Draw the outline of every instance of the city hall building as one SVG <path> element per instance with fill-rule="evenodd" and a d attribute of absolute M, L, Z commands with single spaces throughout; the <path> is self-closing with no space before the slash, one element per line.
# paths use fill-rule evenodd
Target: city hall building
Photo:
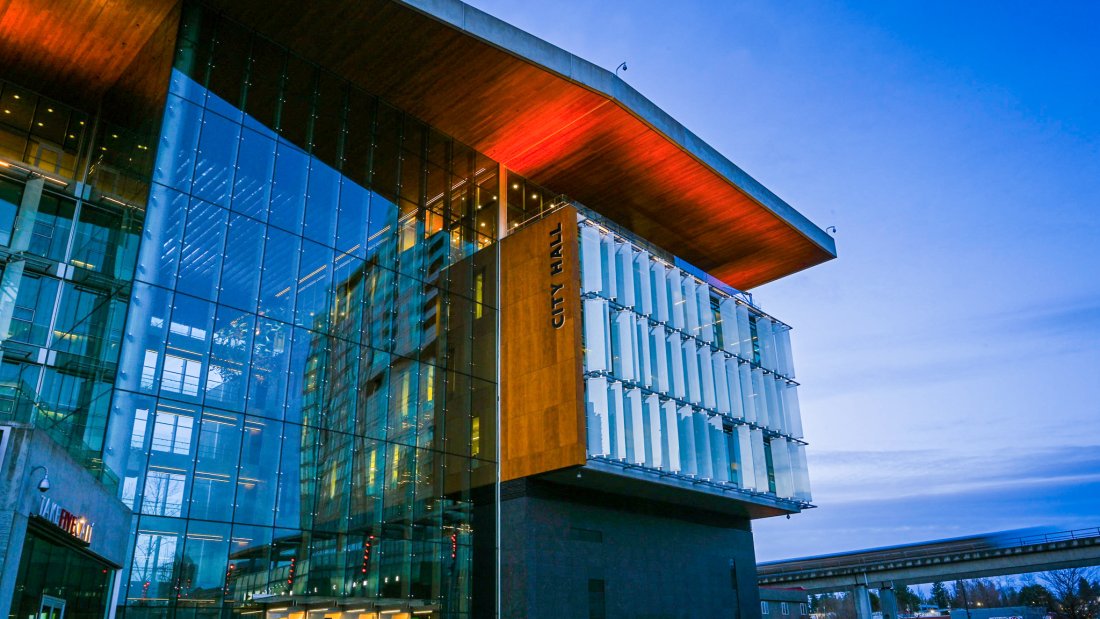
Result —
<path fill-rule="evenodd" d="M 0 615 L 17 619 L 365 619 L 427 617 L 754 617 L 760 612 L 750 522 L 808 508 L 810 494 L 788 325 L 763 311 L 745 291 L 836 257 L 829 236 L 611 73 L 455 0 L 121 0 L 117 2 L 13 0 L 0 9 Z"/>

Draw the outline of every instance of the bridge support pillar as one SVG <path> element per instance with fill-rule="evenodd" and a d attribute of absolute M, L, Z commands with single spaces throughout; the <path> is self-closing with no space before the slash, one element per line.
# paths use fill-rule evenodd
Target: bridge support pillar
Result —
<path fill-rule="evenodd" d="M 879 588 L 879 594 L 882 613 L 882 619 L 897 619 L 898 613 L 897 600 L 893 585 Z"/>
<path fill-rule="evenodd" d="M 868 590 L 866 584 L 856 584 L 853 590 L 856 614 L 857 619 L 872 619 L 872 610 Z"/>

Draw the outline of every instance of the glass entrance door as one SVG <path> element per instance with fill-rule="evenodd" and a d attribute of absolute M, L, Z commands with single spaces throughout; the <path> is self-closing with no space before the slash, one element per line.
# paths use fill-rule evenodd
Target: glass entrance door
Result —
<path fill-rule="evenodd" d="M 66 603 L 64 599 L 46 595 L 43 595 L 38 616 L 38 619 L 64 619 L 65 605 Z"/>

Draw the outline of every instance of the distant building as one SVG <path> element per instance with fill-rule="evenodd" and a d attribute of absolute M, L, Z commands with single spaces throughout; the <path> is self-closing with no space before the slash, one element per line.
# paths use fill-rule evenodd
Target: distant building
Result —
<path fill-rule="evenodd" d="M 766 587 L 759 587 L 761 617 L 768 619 L 801 619 L 810 617 L 807 592 L 800 589 L 793 589 Z"/>

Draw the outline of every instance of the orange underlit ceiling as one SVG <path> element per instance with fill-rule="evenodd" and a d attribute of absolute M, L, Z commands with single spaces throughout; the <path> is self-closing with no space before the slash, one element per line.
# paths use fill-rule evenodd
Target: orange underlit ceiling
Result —
<path fill-rule="evenodd" d="M 234 19 L 262 33 L 488 155 L 539 184 L 573 198 L 737 288 L 748 289 L 833 258 L 834 254 L 766 207 L 618 101 L 393 0 L 318 0 L 306 3 L 283 0 L 211 0 L 207 3 Z M 61 0 L 0 0 L 0 67 L 22 67 L 19 75 L 36 76 L 44 93 L 69 92 L 94 101 L 107 86 L 123 80 L 159 28 L 174 15 L 172 0 L 106 0 L 79 2 Z"/>

